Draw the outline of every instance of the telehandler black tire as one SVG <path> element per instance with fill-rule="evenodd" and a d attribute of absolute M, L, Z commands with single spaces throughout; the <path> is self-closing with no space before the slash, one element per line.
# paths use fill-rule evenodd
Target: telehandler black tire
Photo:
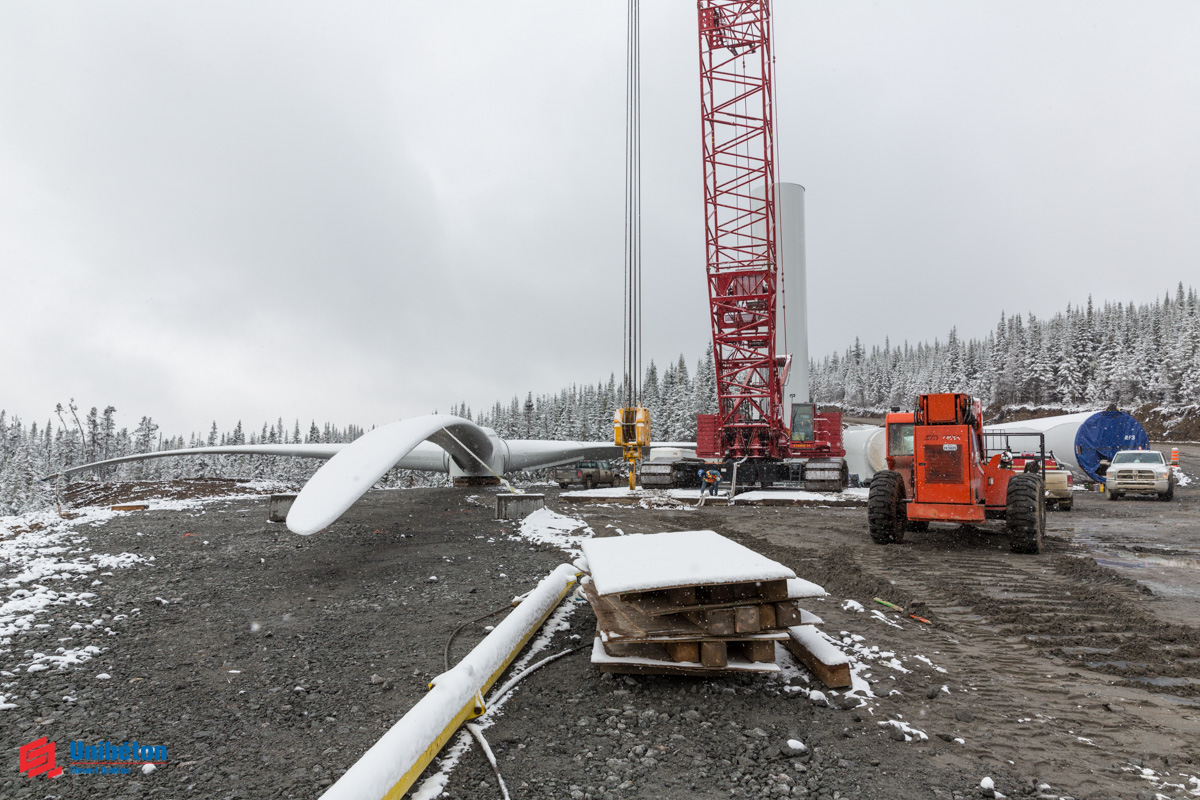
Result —
<path fill-rule="evenodd" d="M 903 478 L 899 473 L 892 471 L 883 471 L 876 474 L 871 483 L 868 500 L 868 517 L 869 529 L 872 540 L 878 544 L 902 543 L 907 520 L 905 515 Z"/>
<path fill-rule="evenodd" d="M 1008 482 L 1006 498 L 1006 515 L 1007 527 L 1010 537 L 1010 548 L 1013 553 L 1036 554 L 1041 552 L 1045 528 L 1045 502 L 1043 484 L 1040 477 L 1031 473 L 1021 473 L 1011 477 Z"/>

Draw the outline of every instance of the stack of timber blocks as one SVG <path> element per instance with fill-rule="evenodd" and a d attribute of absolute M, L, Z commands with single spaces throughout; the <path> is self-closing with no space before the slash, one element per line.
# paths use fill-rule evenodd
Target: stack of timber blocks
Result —
<path fill-rule="evenodd" d="M 822 586 L 796 577 L 794 571 L 712 531 L 687 531 L 590 539 L 583 544 L 584 557 L 576 563 L 587 575 L 580 583 L 598 621 L 591 661 L 603 672 L 645 674 L 723 675 L 738 672 L 777 672 L 776 643 L 782 644 L 829 688 L 850 686 L 849 663 L 843 654 L 815 629 L 823 621 L 798 605 L 798 601 L 827 595 Z"/>

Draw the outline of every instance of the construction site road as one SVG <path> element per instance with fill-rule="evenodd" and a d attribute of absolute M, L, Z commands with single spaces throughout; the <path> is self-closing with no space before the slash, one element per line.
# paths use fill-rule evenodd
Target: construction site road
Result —
<path fill-rule="evenodd" d="M 316 798 L 424 694 L 428 680 L 444 670 L 444 650 L 455 627 L 506 605 L 565 559 L 578 537 L 711 528 L 777 560 L 828 589 L 828 597 L 805 603 L 847 654 L 862 685 L 851 695 L 821 688 L 781 650 L 779 675 L 714 679 L 601 675 L 587 659 L 596 620 L 580 600 L 544 647 L 544 655 L 584 647 L 528 676 L 484 730 L 513 798 L 921 798 L 1036 797 L 1112 798 L 1195 797 L 1200 783 L 1200 489 L 1179 488 L 1173 501 L 1109 500 L 1101 493 L 1077 493 L 1074 511 L 1048 514 L 1047 548 L 1040 556 L 1014 556 L 1000 527 L 966 531 L 942 525 L 887 547 L 871 543 L 862 507 L 644 507 L 564 504 L 547 488 L 546 506 L 587 525 L 566 535 L 523 536 L 518 523 L 495 520 L 492 490 L 451 488 L 371 492 L 328 531 L 302 538 L 266 521 L 267 499 L 233 497 L 185 510 L 135 512 L 72 529 L 71 553 L 140 556 L 73 585 L 95 594 L 90 607 L 55 606 L 0 650 L 0 745 L 9 762 L 0 780 L 1 797 Z M 151 773 L 28 778 L 17 773 L 17 750 L 42 735 L 58 743 L 58 764 L 67 767 L 69 741 L 166 745 L 171 757 Z M 483 754 L 472 744 L 453 768 L 436 760 L 426 773 L 443 775 L 446 798 L 499 798 L 499 786 Z M 43 654 L 85 645 L 97 649 L 92 659 L 63 669 L 25 670 Z M 114 503 L 162 493 L 161 485 L 123 485 L 92 495 L 92 503 Z M 465 627 L 450 647 L 451 663 L 479 641 L 499 616 Z"/>

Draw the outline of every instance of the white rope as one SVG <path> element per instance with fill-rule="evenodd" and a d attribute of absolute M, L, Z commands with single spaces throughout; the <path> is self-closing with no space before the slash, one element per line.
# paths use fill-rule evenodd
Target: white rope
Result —
<path fill-rule="evenodd" d="M 471 734 L 480 746 L 493 770 L 498 782 L 503 800 L 511 800 L 505 783 L 499 770 L 498 765 L 492 750 L 483 735 L 482 730 L 476 723 L 466 723 L 466 728 Z"/>

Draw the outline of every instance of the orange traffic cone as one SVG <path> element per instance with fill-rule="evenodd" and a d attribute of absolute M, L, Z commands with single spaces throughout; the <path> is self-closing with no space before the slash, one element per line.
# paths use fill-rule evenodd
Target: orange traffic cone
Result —
<path fill-rule="evenodd" d="M 1170 465 L 1174 467 L 1179 467 L 1179 452 L 1177 447 L 1174 448 L 1172 448 L 1170 461 Z"/>

